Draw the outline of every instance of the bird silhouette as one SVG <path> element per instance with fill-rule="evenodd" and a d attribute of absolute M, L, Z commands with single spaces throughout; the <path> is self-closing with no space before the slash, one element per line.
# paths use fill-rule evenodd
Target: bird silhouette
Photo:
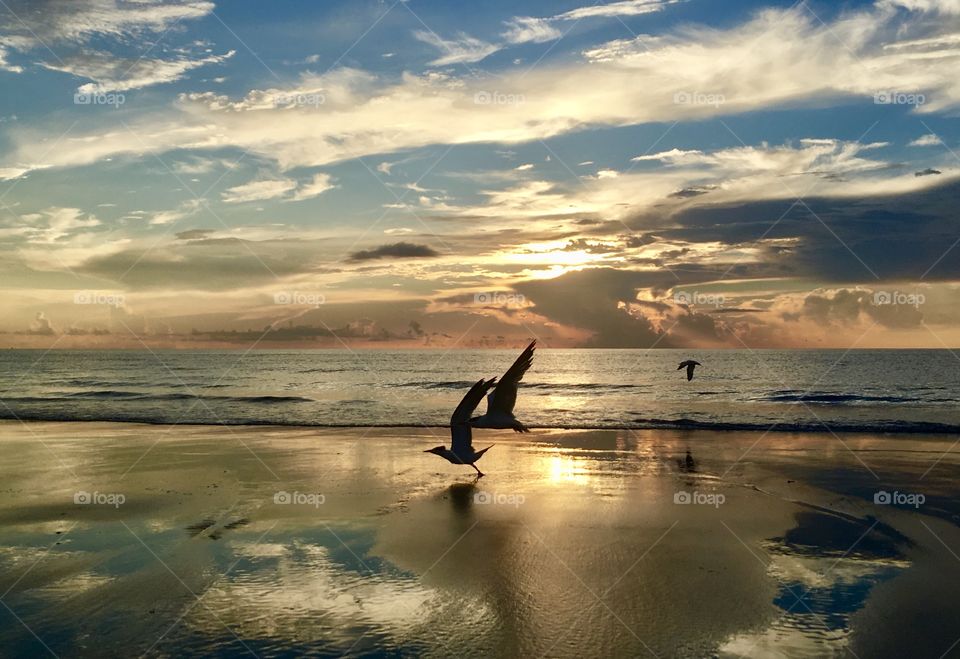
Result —
<path fill-rule="evenodd" d="M 528 428 L 514 417 L 513 411 L 516 403 L 519 383 L 532 364 L 536 341 L 534 339 L 501 378 L 487 398 L 487 410 L 485 414 L 470 419 L 470 425 L 477 428 L 502 429 L 511 429 L 520 433 L 529 432 Z"/>
<path fill-rule="evenodd" d="M 682 370 L 680 369 L 686 368 L 687 379 L 688 381 L 692 380 L 694 374 L 694 370 L 696 366 L 700 366 L 701 364 L 694 360 L 687 360 L 680 363 L 677 370 Z"/>
<path fill-rule="evenodd" d="M 482 379 L 475 383 L 463 398 L 453 413 L 450 420 L 451 440 L 451 449 L 441 445 L 425 451 L 440 456 L 454 464 L 470 465 L 477 471 L 478 479 L 484 476 L 475 463 L 494 445 L 478 451 L 474 450 L 472 442 L 472 429 L 470 423 L 470 417 L 482 399 L 496 383 L 496 377 L 489 380 Z"/>

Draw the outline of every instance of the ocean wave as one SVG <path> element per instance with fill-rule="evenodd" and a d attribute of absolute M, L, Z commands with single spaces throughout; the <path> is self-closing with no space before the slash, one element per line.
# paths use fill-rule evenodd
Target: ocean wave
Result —
<path fill-rule="evenodd" d="M 135 401 L 139 402 L 162 401 L 180 401 L 197 400 L 241 403 L 264 404 L 316 402 L 312 399 L 298 396 L 259 395 L 255 396 L 198 395 L 186 393 L 152 393 L 117 390 L 99 390 L 82 392 L 62 392 L 51 396 L 1 397 L 5 403 L 29 403 L 62 402 L 84 400 Z"/>
<path fill-rule="evenodd" d="M 592 383 L 533 383 L 523 382 L 522 387 L 526 389 L 561 391 L 585 391 L 635 389 L 651 388 L 650 384 Z M 477 381 L 457 381 L 439 381 L 435 382 L 415 381 L 388 384 L 388 386 L 399 388 L 442 389 L 470 389 Z"/>
<path fill-rule="evenodd" d="M 955 399 L 906 396 L 857 394 L 851 393 L 828 392 L 784 390 L 772 392 L 768 394 L 750 399 L 754 401 L 767 402 L 802 403 L 829 405 L 887 404 L 936 403 L 956 402 Z"/>
<path fill-rule="evenodd" d="M 918 434 L 941 435 L 960 433 L 960 425 L 930 422 L 890 421 L 864 422 L 798 422 L 780 421 L 767 423 L 761 422 L 733 422 L 705 421 L 685 418 L 673 419 L 639 418 L 629 422 L 613 419 L 606 419 L 593 423 L 526 424 L 532 430 L 693 430 L 716 432 L 800 433 L 815 434 Z M 139 423 L 151 425 L 180 425 L 254 427 L 258 426 L 361 429 L 370 428 L 405 428 L 446 429 L 448 425 L 438 421 L 374 423 L 352 422 L 332 422 L 267 418 L 232 418 L 211 420 L 202 418 L 183 417 L 179 415 L 154 416 L 140 412 L 122 413 L 104 413 L 98 410 L 87 410 L 73 414 L 50 410 L 15 410 L 0 407 L 0 420 L 63 422 L 106 422 Z"/>

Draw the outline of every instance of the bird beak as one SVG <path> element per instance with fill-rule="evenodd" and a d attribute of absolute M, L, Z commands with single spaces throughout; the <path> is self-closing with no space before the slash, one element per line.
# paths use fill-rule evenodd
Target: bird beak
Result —
<path fill-rule="evenodd" d="M 426 452 L 428 453 L 432 452 L 432 450 L 426 450 L 422 452 Z"/>

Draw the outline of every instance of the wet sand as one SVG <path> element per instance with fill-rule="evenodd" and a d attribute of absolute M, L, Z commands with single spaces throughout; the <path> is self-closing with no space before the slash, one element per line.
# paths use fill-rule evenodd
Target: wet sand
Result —
<path fill-rule="evenodd" d="M 805 656 L 914 657 L 960 656 L 960 514 L 953 437 L 892 437 L 648 431 L 540 431 L 524 437 L 478 431 L 476 445 L 497 444 L 479 463 L 488 476 L 475 483 L 472 472 L 421 451 L 447 441 L 444 430 L 261 428 L 9 422 L 0 426 L 0 653 L 4 656 L 526 656 L 797 657 Z M 881 492 L 891 493 L 892 505 L 874 502 Z"/>

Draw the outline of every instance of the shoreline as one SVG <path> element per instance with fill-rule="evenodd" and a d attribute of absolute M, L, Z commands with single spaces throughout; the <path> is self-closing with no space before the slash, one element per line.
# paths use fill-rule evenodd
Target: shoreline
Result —
<path fill-rule="evenodd" d="M 875 425 L 854 426 L 821 422 L 806 424 L 773 423 L 768 426 L 763 424 L 701 422 L 684 420 L 676 421 L 665 420 L 659 424 L 654 423 L 637 425 L 563 425 L 549 426 L 525 424 L 531 430 L 546 432 L 577 432 L 581 431 L 638 432 L 652 431 L 675 432 L 739 433 L 825 435 L 838 434 L 846 436 L 864 435 L 868 436 L 926 438 L 955 442 L 960 427 L 948 424 L 900 422 L 901 426 Z M 342 424 L 296 424 L 259 420 L 255 422 L 227 421 L 205 423 L 147 419 L 117 419 L 43 418 L 39 416 L 19 415 L 5 416 L 0 411 L 0 424 L 12 423 L 39 424 L 47 423 L 110 424 L 125 424 L 155 427 L 176 425 L 184 427 L 275 428 L 326 430 L 362 430 L 366 429 L 429 430 L 448 431 L 449 424 L 394 423 Z"/>

